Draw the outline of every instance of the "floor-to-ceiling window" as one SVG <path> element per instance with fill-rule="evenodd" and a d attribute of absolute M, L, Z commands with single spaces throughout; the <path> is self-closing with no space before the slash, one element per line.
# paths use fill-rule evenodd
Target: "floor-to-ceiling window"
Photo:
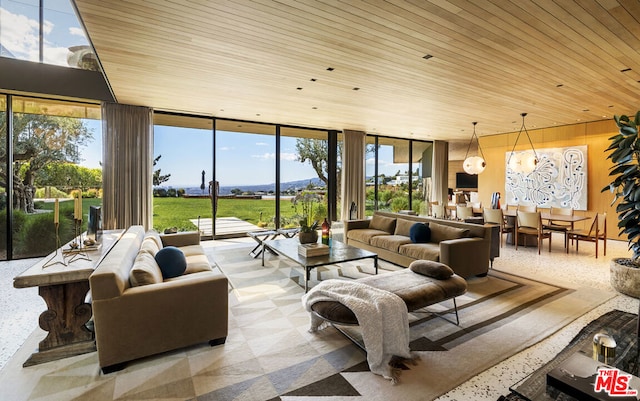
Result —
<path fill-rule="evenodd" d="M 43 256 L 55 249 L 56 242 L 53 211 L 55 200 L 59 200 L 59 234 L 62 245 L 74 237 L 73 197 L 81 194 L 83 199 L 83 231 L 86 227 L 89 207 L 101 205 L 102 183 L 102 173 L 101 164 L 102 152 L 100 105 L 16 96 L 11 96 L 12 126 L 11 144 L 13 151 L 11 155 L 12 171 L 2 176 L 5 187 L 10 173 L 12 178 L 11 196 L 7 197 L 7 208 L 11 207 L 11 258 Z M 6 140 L 3 146 L 6 150 Z"/>
<path fill-rule="evenodd" d="M 7 187 L 8 182 L 7 167 L 7 134 L 7 100 L 6 96 L 0 95 L 0 260 L 7 260 L 7 196 L 8 192 Z"/>
<path fill-rule="evenodd" d="M 300 219 L 305 217 L 311 222 L 316 221 L 320 224 L 325 218 L 330 219 L 328 208 L 330 179 L 329 166 L 329 144 L 327 131 L 323 131 L 298 128 L 282 127 L 280 139 L 281 143 L 280 172 L 280 189 L 281 199 L 290 201 L 281 211 L 282 226 L 297 226 Z M 309 210 L 308 214 L 305 209 Z"/>
<path fill-rule="evenodd" d="M 396 212 L 407 210 L 412 210 L 419 214 L 426 214 L 425 204 L 427 191 L 430 184 L 431 164 L 431 142 L 415 141 L 411 140 L 378 136 L 367 136 L 366 141 L 365 167 L 366 183 L 366 215 L 371 216 L 375 210 Z"/>
<path fill-rule="evenodd" d="M 237 235 L 256 230 L 276 227 L 276 158 L 278 154 L 276 147 L 276 125 L 215 119 L 215 180 L 218 186 L 218 192 L 214 236 L 218 238 Z"/>
<path fill-rule="evenodd" d="M 212 237 L 213 196 L 215 189 L 213 181 L 213 119 L 164 113 L 154 113 L 153 211 L 153 228 L 160 232 L 175 230 L 180 231 L 199 230 L 204 237 Z"/>

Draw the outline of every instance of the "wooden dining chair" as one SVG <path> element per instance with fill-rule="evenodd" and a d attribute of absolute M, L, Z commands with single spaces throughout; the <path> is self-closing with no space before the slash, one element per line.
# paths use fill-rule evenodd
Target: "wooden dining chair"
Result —
<path fill-rule="evenodd" d="M 497 209 L 485 208 L 483 211 L 484 223 L 495 224 L 499 226 L 500 234 L 500 248 L 503 244 L 503 234 L 508 233 L 514 233 L 514 225 L 509 225 L 505 219 L 502 209 Z"/>
<path fill-rule="evenodd" d="M 568 238 L 566 234 L 567 231 L 573 229 L 573 223 L 570 222 L 556 221 L 549 219 L 547 224 L 543 225 L 543 228 L 549 230 L 557 232 L 561 232 L 566 235 L 564 235 L 565 242 L 564 245 L 566 249 L 568 246 Z M 550 207 L 550 215 L 573 216 L 574 214 L 574 208 L 564 208 Z"/>
<path fill-rule="evenodd" d="M 582 229 L 568 230 L 565 235 L 565 243 L 569 240 L 575 240 L 576 244 L 576 252 L 578 252 L 579 245 L 579 241 L 587 241 L 595 243 L 595 255 L 598 259 L 598 246 L 599 240 L 603 240 L 603 249 L 605 257 L 606 255 L 606 244 L 607 240 L 606 219 L 606 213 L 596 214 L 589 229 Z M 568 254 L 568 246 L 566 251 Z"/>
<path fill-rule="evenodd" d="M 457 205 L 456 208 L 456 219 L 459 220 L 465 220 L 465 219 L 473 217 L 473 208 L 470 206 L 465 206 Z"/>
<path fill-rule="evenodd" d="M 518 238 L 520 234 L 524 234 L 524 244 L 526 247 L 526 239 L 527 235 L 534 235 L 537 237 L 538 249 L 538 254 L 540 254 L 543 239 L 549 238 L 549 253 L 551 250 L 551 231 L 543 229 L 542 221 L 540 212 L 525 212 L 518 210 L 517 215 L 515 231 L 515 248 L 517 251 L 518 245 Z"/>
<path fill-rule="evenodd" d="M 517 207 L 517 211 L 528 212 L 537 212 L 537 206 L 535 205 L 531 205 L 519 204 Z"/>

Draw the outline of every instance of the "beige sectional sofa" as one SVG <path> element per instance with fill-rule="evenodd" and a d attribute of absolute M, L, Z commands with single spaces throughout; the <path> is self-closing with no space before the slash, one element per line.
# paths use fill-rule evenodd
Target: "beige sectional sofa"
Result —
<path fill-rule="evenodd" d="M 131 226 L 90 276 L 90 283 L 94 324 L 99 363 L 104 373 L 124 368 L 124 362 L 151 355 L 200 343 L 221 344 L 226 340 L 228 326 L 228 282 L 226 277 L 213 271 L 199 242 L 199 233 L 181 233 L 162 236 L 155 232 L 145 232 L 142 226 Z M 159 249 L 170 245 L 178 247 L 184 252 L 187 263 L 186 271 L 180 276 L 164 280 L 154 258 Z"/>
<path fill-rule="evenodd" d="M 441 262 L 451 267 L 455 273 L 464 278 L 479 275 L 484 275 L 488 272 L 491 241 L 491 227 L 480 225 L 454 221 L 376 211 L 372 219 L 346 221 L 344 227 L 344 237 L 347 244 L 377 253 L 380 258 L 399 265 L 407 267 L 415 260 L 429 260 Z M 417 223 L 423 223 L 429 225 L 431 236 L 430 241 L 425 243 L 413 243 L 409 235 L 411 227 Z"/>

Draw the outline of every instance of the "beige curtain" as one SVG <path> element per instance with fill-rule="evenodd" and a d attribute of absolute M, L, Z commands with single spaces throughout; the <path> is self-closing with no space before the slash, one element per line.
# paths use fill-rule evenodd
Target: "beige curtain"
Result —
<path fill-rule="evenodd" d="M 153 112 L 151 108 L 111 103 L 103 103 L 102 108 L 103 143 L 103 229 L 110 229 L 127 228 L 132 225 L 140 225 L 149 230 L 152 226 L 152 189 L 153 137 Z"/>
<path fill-rule="evenodd" d="M 446 205 L 448 201 L 448 142 L 440 141 L 434 141 L 433 150 L 432 173 L 432 201 L 437 201 L 442 205 Z"/>
<path fill-rule="evenodd" d="M 351 203 L 355 202 L 357 209 L 357 219 L 363 219 L 365 215 L 365 133 L 360 131 L 345 130 L 342 160 L 342 202 L 341 207 L 343 220 L 348 220 L 349 218 Z"/>

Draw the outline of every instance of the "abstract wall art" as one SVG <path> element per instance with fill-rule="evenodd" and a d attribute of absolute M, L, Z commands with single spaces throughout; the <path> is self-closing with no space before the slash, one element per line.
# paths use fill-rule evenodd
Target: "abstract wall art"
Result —
<path fill-rule="evenodd" d="M 506 176 L 506 200 L 508 205 L 527 204 L 534 204 L 541 208 L 555 207 L 570 208 L 577 210 L 587 210 L 587 145 L 560 148 L 536 149 L 538 160 L 537 168 L 532 173 L 519 173 L 510 169 L 507 163 L 511 152 L 506 152 L 505 158 Z"/>

